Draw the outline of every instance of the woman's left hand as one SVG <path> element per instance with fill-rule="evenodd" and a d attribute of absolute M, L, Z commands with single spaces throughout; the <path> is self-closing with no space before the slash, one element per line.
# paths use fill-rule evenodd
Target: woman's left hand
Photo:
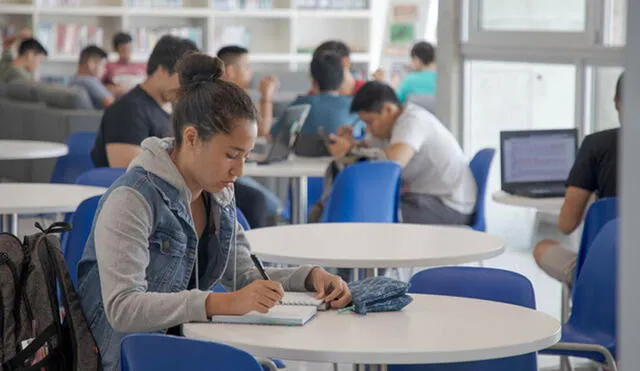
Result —
<path fill-rule="evenodd" d="M 352 299 L 351 293 L 347 284 L 341 277 L 328 273 L 323 268 L 315 267 L 308 275 L 306 283 L 308 288 L 312 288 L 317 294 L 317 299 L 323 299 L 325 303 L 329 303 L 333 309 L 337 309 L 342 308 L 351 303 Z"/>

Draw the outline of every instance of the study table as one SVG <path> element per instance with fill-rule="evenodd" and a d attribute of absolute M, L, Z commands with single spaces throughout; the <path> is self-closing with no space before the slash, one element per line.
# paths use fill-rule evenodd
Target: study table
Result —
<path fill-rule="evenodd" d="M 68 153 L 68 146 L 62 143 L 40 141 L 22 140 L 0 140 L 0 160 L 20 160 L 37 159 L 61 157 Z"/>

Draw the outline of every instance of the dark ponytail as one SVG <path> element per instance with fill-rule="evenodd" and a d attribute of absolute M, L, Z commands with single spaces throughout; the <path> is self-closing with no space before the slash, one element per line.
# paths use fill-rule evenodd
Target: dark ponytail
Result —
<path fill-rule="evenodd" d="M 236 85 L 221 79 L 223 73 L 224 65 L 221 60 L 202 53 L 195 52 L 184 55 L 179 61 L 176 67 L 181 87 L 178 96 L 178 100 L 173 113 L 173 129 L 178 147 L 182 144 L 182 131 L 187 126 L 193 126 L 197 131 L 200 138 L 205 142 L 218 133 L 230 134 L 234 128 L 235 121 L 241 119 L 256 120 L 257 114 L 254 104 L 245 91 Z"/>

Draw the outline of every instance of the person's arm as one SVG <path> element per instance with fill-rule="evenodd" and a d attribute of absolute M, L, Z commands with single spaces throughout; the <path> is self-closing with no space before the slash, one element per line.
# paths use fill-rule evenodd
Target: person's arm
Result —
<path fill-rule="evenodd" d="M 273 121 L 273 99 L 278 85 L 278 81 L 275 77 L 267 76 L 260 83 L 259 89 L 260 93 L 259 110 L 260 116 L 258 122 L 258 136 L 264 137 L 269 135 Z"/>
<path fill-rule="evenodd" d="M 584 140 L 577 155 L 566 182 L 567 187 L 561 212 L 559 217 L 558 226 L 561 231 L 566 234 L 572 233 L 581 223 L 590 198 L 597 188 L 597 176 L 596 169 L 599 165 L 594 159 L 593 155 L 594 149 L 593 137 L 587 136 Z"/>
<path fill-rule="evenodd" d="M 87 81 L 86 88 L 89 95 L 96 108 L 107 108 L 115 101 L 114 97 L 110 91 L 104 86 L 100 80 L 96 78 L 91 78 L 93 79 Z"/>
<path fill-rule="evenodd" d="M 250 257 L 250 246 L 242 228 L 239 223 L 236 223 L 236 237 L 235 252 L 232 246 L 227 267 L 221 280 L 222 285 L 226 288 L 233 291 L 241 289 L 254 281 L 263 279 Z M 312 266 L 302 266 L 298 268 L 284 268 L 280 269 L 272 268 L 267 268 L 266 271 L 272 280 L 276 281 L 281 283 L 285 291 L 307 291 L 308 287 L 305 286 L 306 280 L 313 268 Z"/>
<path fill-rule="evenodd" d="M 103 116 L 102 125 L 104 132 L 105 149 L 108 162 L 110 167 L 124 168 L 128 167 L 131 161 L 141 153 L 140 143 L 149 136 L 149 128 L 146 126 L 147 120 L 140 112 L 140 107 L 133 107 L 130 105 L 127 107 L 118 107 L 118 110 L 114 112 L 115 106 L 106 110 Z"/>
<path fill-rule="evenodd" d="M 153 218 L 151 208 L 140 193 L 130 187 L 119 187 L 109 195 L 97 217 L 95 231 L 95 247 L 105 314 L 111 326 L 118 332 L 150 332 L 192 321 L 207 321 L 205 306 L 209 291 L 187 290 L 174 293 L 163 293 L 147 292 L 146 269 L 150 262 L 149 237 L 152 232 Z"/>
<path fill-rule="evenodd" d="M 394 143 L 387 146 L 384 150 L 385 154 L 388 159 L 397 163 L 404 168 L 415 155 L 416 151 L 412 146 L 406 143 Z"/>
<path fill-rule="evenodd" d="M 409 87 L 409 80 L 408 82 L 409 77 L 405 76 L 397 89 L 397 90 L 396 94 L 400 102 L 404 104 L 406 101 L 408 97 Z"/>
<path fill-rule="evenodd" d="M 558 226 L 561 231 L 566 234 L 571 234 L 580 224 L 593 192 L 573 186 L 569 186 L 566 191 L 558 222 Z"/>
<path fill-rule="evenodd" d="M 11 51 L 10 48 L 5 47 L 3 50 L 0 60 L 0 71 L 4 70 L 10 66 L 13 60 L 13 56 Z"/>

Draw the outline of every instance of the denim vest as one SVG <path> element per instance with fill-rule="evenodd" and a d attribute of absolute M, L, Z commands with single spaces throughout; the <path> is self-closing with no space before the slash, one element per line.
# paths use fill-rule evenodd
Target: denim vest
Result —
<path fill-rule="evenodd" d="M 146 277 L 148 284 L 148 292 L 170 293 L 186 290 L 195 267 L 198 243 L 193 221 L 189 211 L 189 205 L 185 204 L 176 188 L 158 176 L 139 167 L 134 167 L 117 180 L 100 202 L 96 215 L 100 213 L 104 201 L 112 190 L 122 186 L 131 187 L 140 193 L 149 205 L 152 212 L 153 223 L 149 240 L 150 261 L 146 271 Z M 128 334 L 114 331 L 107 319 L 104 309 L 94 239 L 95 221 L 78 268 L 78 292 L 82 307 L 100 351 L 105 371 L 119 370 L 121 339 Z M 236 213 L 234 202 L 221 206 L 212 198 L 211 209 L 218 208 L 220 219 L 216 234 L 219 244 L 210 243 L 208 253 L 209 261 L 205 272 L 200 272 L 199 288 L 203 290 L 211 290 L 224 273 L 235 241 L 235 227 Z M 158 330 L 163 334 L 167 329 Z"/>

